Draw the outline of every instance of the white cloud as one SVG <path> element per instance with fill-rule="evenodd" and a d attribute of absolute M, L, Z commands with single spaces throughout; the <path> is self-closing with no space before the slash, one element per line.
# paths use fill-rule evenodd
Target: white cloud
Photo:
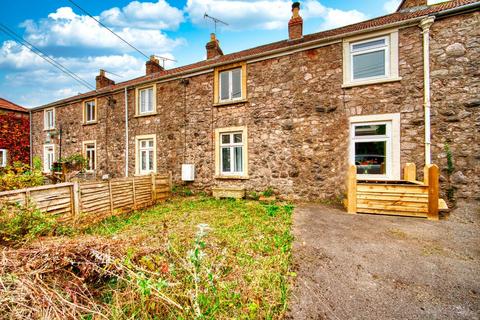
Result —
<path fill-rule="evenodd" d="M 363 13 L 356 10 L 343 11 L 343 10 L 327 8 L 324 18 L 324 22 L 322 22 L 321 27 L 322 30 L 326 30 L 335 28 L 351 24 L 362 21 L 367 19 L 367 16 Z"/>
<path fill-rule="evenodd" d="M 106 49 L 118 52 L 130 52 L 134 50 L 124 43 L 110 32 L 88 16 L 75 14 L 70 7 L 63 7 L 56 10 L 56 12 L 49 14 L 47 19 L 41 19 L 38 23 L 31 20 L 26 20 L 23 24 L 26 30 L 26 38 L 37 46 L 44 47 L 77 47 L 87 48 Z M 169 51 L 184 43 L 184 39 L 171 39 L 159 29 L 139 29 L 134 27 L 122 27 L 114 30 L 124 39 L 148 54 L 160 51 Z M 136 24 L 132 22 L 132 26 Z"/>
<path fill-rule="evenodd" d="M 392 13 L 396 11 L 400 4 L 401 0 L 388 0 L 384 3 L 383 7 L 385 12 L 388 13 Z"/>
<path fill-rule="evenodd" d="M 121 9 L 117 7 L 112 8 L 101 13 L 100 17 L 103 22 L 113 26 L 126 27 L 125 26 L 146 29 L 177 29 L 178 27 L 184 20 L 183 12 L 177 8 L 171 6 L 164 0 L 160 0 L 156 2 L 141 2 L 135 1 L 131 2 L 126 6 Z"/>
<path fill-rule="evenodd" d="M 276 0 L 272 1 L 260 0 L 238 0 L 234 1 L 224 0 L 189 0 L 184 8 L 192 23 L 199 25 L 207 25 L 203 17 L 205 13 L 222 19 L 229 23 L 229 28 L 234 30 L 251 29 L 264 29 L 269 30 L 286 28 L 288 21 L 291 16 L 291 6 L 292 2 L 289 0 Z M 300 13 L 304 20 L 309 20 L 318 19 L 318 24 L 322 29 L 329 28 L 333 28 L 367 19 L 366 15 L 356 10 L 345 11 L 324 6 L 319 0 L 308 0 L 303 2 Z"/>
<path fill-rule="evenodd" d="M 10 70 L 6 76 L 2 90 L 8 93 L 9 88 L 22 88 L 26 92 L 35 93 L 27 95 L 21 95 L 19 99 L 13 99 L 24 106 L 36 106 L 74 95 L 80 92 L 85 92 L 89 90 L 27 49 L 11 41 L 6 41 L 0 48 L 0 69 Z M 121 55 L 70 57 L 55 57 L 55 60 L 95 87 L 95 78 L 100 68 L 121 76 L 121 78 L 111 74 L 108 76 L 117 82 L 125 81 L 145 74 L 145 60 L 128 54 Z M 157 52 L 158 55 L 174 58 L 172 54 L 167 52 Z M 166 68 L 173 67 L 172 62 L 167 61 Z"/>

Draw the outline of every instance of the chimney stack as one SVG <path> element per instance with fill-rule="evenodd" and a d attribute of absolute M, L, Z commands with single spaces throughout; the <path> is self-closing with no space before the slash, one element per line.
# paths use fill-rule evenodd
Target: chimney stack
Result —
<path fill-rule="evenodd" d="M 207 59 L 210 59 L 218 57 L 223 55 L 223 52 L 220 47 L 219 42 L 216 38 L 216 37 L 215 33 L 211 33 L 210 40 L 211 41 L 206 44 L 207 54 Z"/>
<path fill-rule="evenodd" d="M 96 90 L 101 89 L 108 86 L 116 84 L 114 83 L 116 82 L 110 79 L 105 76 L 105 70 L 102 69 L 101 68 L 98 76 L 96 76 Z"/>
<path fill-rule="evenodd" d="M 164 70 L 164 69 L 161 65 L 160 67 L 159 60 L 153 55 L 151 55 L 149 60 L 146 63 L 146 75 L 151 75 L 149 74 L 160 72 Z"/>
<path fill-rule="evenodd" d="M 289 40 L 294 40 L 299 39 L 303 37 L 303 20 L 301 16 L 299 14 L 300 7 L 300 3 L 295 1 L 292 5 L 292 16 L 288 24 L 289 38 Z"/>

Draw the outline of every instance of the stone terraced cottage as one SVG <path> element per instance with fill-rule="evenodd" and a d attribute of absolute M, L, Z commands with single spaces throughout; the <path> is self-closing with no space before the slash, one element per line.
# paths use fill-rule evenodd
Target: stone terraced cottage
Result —
<path fill-rule="evenodd" d="M 447 177 L 446 144 L 450 148 L 456 168 L 450 179 L 459 198 L 478 198 L 480 193 L 480 148 L 479 139 L 480 117 L 480 2 L 469 0 L 449 1 L 433 4 L 426 0 L 404 0 L 396 13 L 336 29 L 303 36 L 303 22 L 298 2 L 292 6 L 293 15 L 288 24 L 289 39 L 230 54 L 224 54 L 214 34 L 206 45 L 207 60 L 165 71 L 153 56 L 146 64 L 146 76 L 115 84 L 102 69 L 96 79 L 97 90 L 35 108 L 32 113 L 33 155 L 42 157 L 46 172 L 59 155 L 61 145 L 63 155 L 82 152 L 89 160 L 89 169 L 97 176 L 120 177 L 172 171 L 174 183 L 186 183 L 190 188 L 210 192 L 214 188 L 236 188 L 248 191 L 261 191 L 271 186 L 281 197 L 305 200 L 340 197 L 344 194 L 347 168 L 350 163 L 356 163 L 358 175 L 364 179 L 400 179 L 402 167 L 412 161 L 420 168 L 431 161 L 441 168 L 441 185 L 445 188 Z"/>

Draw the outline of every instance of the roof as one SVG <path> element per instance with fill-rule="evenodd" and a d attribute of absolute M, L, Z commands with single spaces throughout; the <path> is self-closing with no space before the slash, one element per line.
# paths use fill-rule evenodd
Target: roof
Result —
<path fill-rule="evenodd" d="M 225 64 L 261 54 L 268 54 L 277 50 L 286 49 L 305 43 L 326 41 L 335 37 L 340 37 L 355 32 L 365 32 L 371 29 L 386 27 L 391 24 L 398 23 L 407 22 L 414 19 L 436 14 L 448 10 L 479 2 L 480 0 L 452 0 L 434 5 L 414 11 L 398 11 L 394 13 L 365 21 L 343 27 L 311 34 L 305 35 L 300 39 L 296 40 L 285 40 L 264 45 L 202 61 L 187 65 L 143 76 L 122 82 L 106 87 L 96 91 L 92 91 L 61 100 L 39 107 L 40 108 L 74 101 L 80 99 L 125 88 L 133 85 L 155 80 L 177 76 L 185 73 L 189 71 L 193 72 L 201 68 L 213 67 L 221 64 Z"/>
<path fill-rule="evenodd" d="M 17 112 L 28 113 L 29 111 L 25 108 L 18 105 L 5 99 L 1 98 L 0 99 L 0 109 L 4 109 Z"/>

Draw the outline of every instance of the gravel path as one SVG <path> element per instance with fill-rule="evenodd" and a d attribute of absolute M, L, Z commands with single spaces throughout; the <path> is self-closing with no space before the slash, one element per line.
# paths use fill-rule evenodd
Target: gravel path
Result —
<path fill-rule="evenodd" d="M 297 276 L 290 304 L 291 308 L 288 318 L 299 319 L 480 319 L 480 203 L 461 203 L 448 219 L 435 222 L 422 219 L 371 215 L 348 215 L 344 211 L 325 206 L 315 205 L 300 206 L 294 211 L 294 260 Z"/>

